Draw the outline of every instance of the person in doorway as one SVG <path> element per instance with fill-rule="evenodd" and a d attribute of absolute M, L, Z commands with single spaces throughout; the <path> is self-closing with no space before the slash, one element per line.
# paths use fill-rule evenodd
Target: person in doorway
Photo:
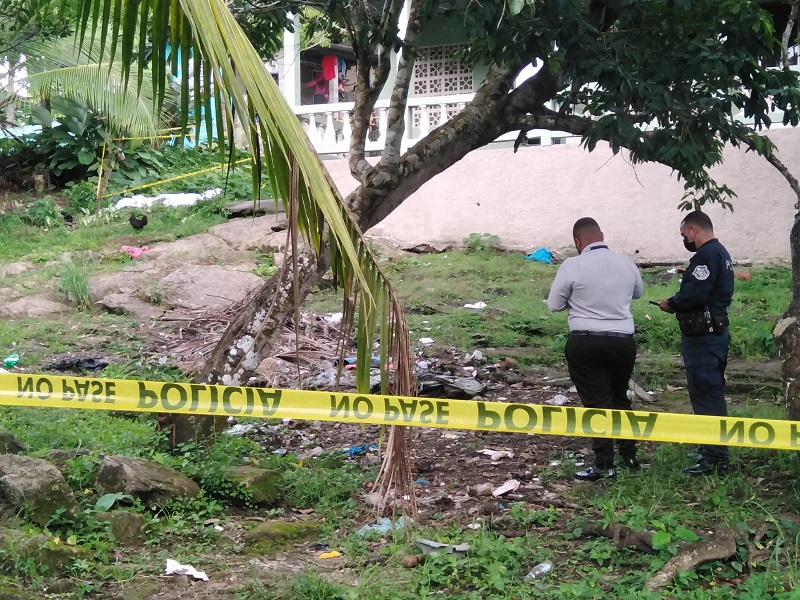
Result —
<path fill-rule="evenodd" d="M 659 303 L 660 310 L 676 314 L 681 334 L 682 354 L 686 371 L 688 391 L 694 413 L 700 415 L 727 416 L 727 405 L 724 393 L 725 374 L 730 340 L 727 309 L 731 302 L 734 289 L 734 276 L 730 254 L 715 236 L 711 220 L 704 212 L 695 211 L 687 214 L 681 223 L 679 231 L 686 249 L 694 254 L 682 278 L 678 293 Z M 728 447 L 707 445 L 700 448 L 698 462 L 683 471 L 693 475 L 708 475 L 727 471 L 730 466 Z"/>
<path fill-rule="evenodd" d="M 634 324 L 630 308 L 632 299 L 642 297 L 643 283 L 640 272 L 632 260 L 609 249 L 598 223 L 592 218 L 586 217 L 578 220 L 573 226 L 573 240 L 579 255 L 568 259 L 558 269 L 547 300 L 548 307 L 553 311 L 567 310 L 570 333 L 565 349 L 569 373 L 584 406 L 590 408 L 631 410 L 631 403 L 627 393 L 636 357 L 636 345 L 633 338 Z M 614 457 L 614 439 L 594 438 L 595 465 L 573 475 L 577 480 L 594 481 L 616 477 Z M 636 456 L 636 444 L 634 440 L 619 440 L 618 447 L 623 466 L 632 469 L 640 468 Z"/>

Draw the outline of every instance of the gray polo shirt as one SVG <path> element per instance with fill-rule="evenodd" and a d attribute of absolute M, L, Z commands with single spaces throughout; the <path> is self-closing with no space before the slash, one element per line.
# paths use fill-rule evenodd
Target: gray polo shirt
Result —
<path fill-rule="evenodd" d="M 555 312 L 568 310 L 569 331 L 605 331 L 625 333 L 634 333 L 634 324 L 630 308 L 631 300 L 642 296 L 643 284 L 640 272 L 633 261 L 627 257 L 611 251 L 604 242 L 596 242 L 587 246 L 580 255 L 566 260 L 559 268 L 551 288 L 547 302 L 549 309 Z"/>

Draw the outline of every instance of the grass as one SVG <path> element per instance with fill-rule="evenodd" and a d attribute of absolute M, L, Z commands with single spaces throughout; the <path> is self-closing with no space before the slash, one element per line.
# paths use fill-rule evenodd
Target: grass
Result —
<path fill-rule="evenodd" d="M 463 352 L 479 348 L 491 356 L 512 356 L 524 365 L 555 365 L 563 363 L 563 349 L 568 331 L 566 313 L 550 313 L 545 302 L 558 266 L 525 261 L 523 253 L 507 253 L 479 250 L 470 253 L 452 252 L 386 260 L 384 267 L 397 290 L 405 308 L 413 339 L 430 336 L 441 346 L 454 346 Z M 776 353 L 771 333 L 774 322 L 787 307 L 790 299 L 791 272 L 785 267 L 751 268 L 752 280 L 737 280 L 734 301 L 730 309 L 732 338 L 731 357 L 752 360 L 775 359 Z M 632 311 L 636 325 L 636 338 L 641 356 L 648 356 L 652 359 L 680 354 L 680 337 L 674 316 L 663 313 L 647 302 L 671 296 L 679 288 L 679 277 L 666 274 L 666 267 L 643 271 L 646 286 L 644 297 L 633 302 Z M 337 310 L 339 301 L 331 292 L 316 294 L 314 306 L 321 310 Z M 486 302 L 489 306 L 481 311 L 463 308 L 465 303 Z"/>

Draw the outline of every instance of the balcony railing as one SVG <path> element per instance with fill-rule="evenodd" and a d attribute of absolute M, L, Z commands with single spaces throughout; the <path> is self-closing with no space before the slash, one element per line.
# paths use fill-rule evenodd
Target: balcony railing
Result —
<path fill-rule="evenodd" d="M 348 152 L 352 135 L 351 119 L 354 103 L 350 102 L 299 106 L 294 107 L 294 112 L 299 116 L 312 143 L 319 154 L 344 154 Z M 404 133 L 401 150 L 405 150 L 427 135 L 432 130 L 449 120 L 461 111 L 473 99 L 473 93 L 448 96 L 410 98 L 407 103 Z M 367 152 L 380 151 L 384 148 L 386 136 L 389 99 L 377 101 L 372 117 L 365 148 Z M 532 144 L 541 145 L 572 143 L 578 143 L 580 138 L 566 133 L 543 130 L 533 130 L 527 133 Z M 517 133 L 513 132 L 498 138 L 497 142 L 510 142 L 516 139 Z"/>

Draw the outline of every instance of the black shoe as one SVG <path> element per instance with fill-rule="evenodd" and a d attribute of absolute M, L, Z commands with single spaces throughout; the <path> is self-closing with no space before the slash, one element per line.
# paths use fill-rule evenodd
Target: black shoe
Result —
<path fill-rule="evenodd" d="M 603 479 L 612 479 L 616 478 L 616 471 L 614 468 L 604 469 L 600 469 L 593 466 L 583 471 L 579 471 L 573 475 L 576 480 L 594 482 Z"/>
<path fill-rule="evenodd" d="M 698 461 L 699 462 L 701 460 L 702 456 L 702 447 L 698 447 L 693 450 L 687 453 L 687 457 L 692 460 Z"/>
<path fill-rule="evenodd" d="M 722 475 L 727 474 L 730 469 L 730 465 L 728 462 L 710 463 L 701 461 L 694 465 L 683 469 L 683 472 L 695 476 L 701 476 Z"/>
<path fill-rule="evenodd" d="M 637 471 L 641 469 L 640 463 L 634 458 L 621 458 L 621 466 L 631 471 Z"/>

